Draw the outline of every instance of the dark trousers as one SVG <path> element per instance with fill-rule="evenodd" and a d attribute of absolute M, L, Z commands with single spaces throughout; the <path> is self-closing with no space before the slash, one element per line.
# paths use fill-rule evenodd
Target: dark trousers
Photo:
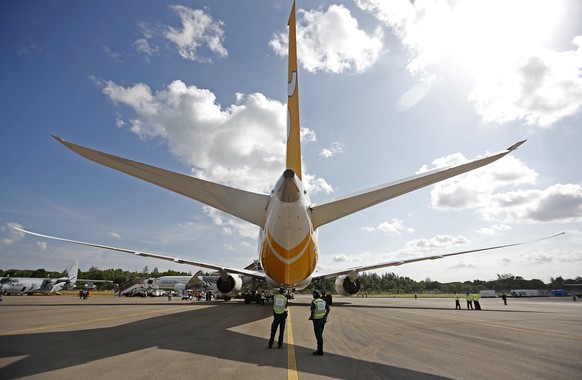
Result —
<path fill-rule="evenodd" d="M 472 301 L 467 301 L 467 309 L 473 309 Z"/>
<path fill-rule="evenodd" d="M 287 314 L 283 313 L 284 314 L 274 314 L 273 321 L 271 327 L 271 333 L 269 343 L 269 347 L 272 347 L 277 330 L 279 327 L 279 333 L 278 346 L 281 347 L 283 343 L 285 326 L 286 322 Z"/>
<path fill-rule="evenodd" d="M 475 310 L 481 310 L 480 304 L 479 301 L 475 300 L 474 299 Z"/>
<path fill-rule="evenodd" d="M 312 319 L 313 323 L 314 331 L 317 342 L 317 351 L 319 352 L 323 352 L 323 334 L 325 323 L 326 323 L 324 318 L 319 318 L 321 319 Z"/>
<path fill-rule="evenodd" d="M 455 309 L 461 309 L 461 306 L 459 300 L 455 300 Z"/>

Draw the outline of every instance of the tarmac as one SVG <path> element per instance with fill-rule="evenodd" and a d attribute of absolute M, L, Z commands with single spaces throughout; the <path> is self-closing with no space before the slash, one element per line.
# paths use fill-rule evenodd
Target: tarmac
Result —
<path fill-rule="evenodd" d="M 183 301 L 175 298 L 171 301 L 164 297 L 154 299 L 96 296 L 83 300 L 70 296 L 5 296 L 0 305 L 0 379 L 166 379 L 487 379 L 573 379 L 582 377 L 582 299 L 574 303 L 570 297 L 509 299 L 506 307 L 501 299 L 481 299 L 482 311 L 467 310 L 462 299 L 462 310 L 455 310 L 453 298 L 346 298 L 335 296 L 329 320 L 324 331 L 324 356 L 312 356 L 316 343 L 309 315 L 310 296 L 298 296 L 291 303 L 283 349 L 268 349 L 267 344 L 272 318 L 272 305 L 245 304 L 241 301 Z"/>

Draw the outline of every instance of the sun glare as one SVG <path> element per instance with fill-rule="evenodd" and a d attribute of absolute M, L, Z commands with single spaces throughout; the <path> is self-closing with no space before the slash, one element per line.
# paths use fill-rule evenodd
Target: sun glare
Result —
<path fill-rule="evenodd" d="M 523 55 L 543 48 L 549 41 L 558 25 L 559 18 L 562 13 L 559 2 L 538 0 L 527 0 L 513 1 L 493 0 L 491 1 L 470 1 L 461 3 L 452 10 L 448 28 L 451 53 L 457 63 L 467 70 L 480 72 L 483 68 L 489 71 L 509 61 L 513 61 Z"/>

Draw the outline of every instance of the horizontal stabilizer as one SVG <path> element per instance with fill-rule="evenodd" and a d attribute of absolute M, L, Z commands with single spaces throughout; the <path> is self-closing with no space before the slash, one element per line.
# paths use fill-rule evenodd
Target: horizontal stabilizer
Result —
<path fill-rule="evenodd" d="M 407 193 L 484 166 L 497 160 L 505 156 L 525 142 L 525 140 L 512 145 L 510 148 L 501 152 L 489 155 L 460 165 L 440 168 L 366 190 L 350 196 L 317 205 L 311 207 L 312 220 L 314 229 L 353 213 Z"/>
<path fill-rule="evenodd" d="M 254 193 L 214 183 L 123 158 L 68 142 L 57 136 L 51 136 L 76 153 L 92 161 L 130 175 L 198 201 L 249 222 L 263 228 L 265 223 L 265 211 L 269 195 Z"/>

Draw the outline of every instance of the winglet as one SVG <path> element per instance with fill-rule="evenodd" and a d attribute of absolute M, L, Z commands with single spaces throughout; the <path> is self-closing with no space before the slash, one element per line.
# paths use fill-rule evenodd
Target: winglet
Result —
<path fill-rule="evenodd" d="M 301 160 L 300 137 L 299 104 L 298 93 L 297 49 L 296 48 L 296 28 L 295 3 L 294 1 L 288 23 L 289 29 L 288 74 L 288 104 L 287 127 L 287 148 L 286 169 L 292 169 L 301 181 L 302 177 Z"/>
<path fill-rule="evenodd" d="M 520 141 L 512 145 L 511 147 L 507 148 L 508 152 L 509 150 L 510 152 L 515 150 L 520 146 L 528 140 L 523 140 L 521 141 Z"/>

